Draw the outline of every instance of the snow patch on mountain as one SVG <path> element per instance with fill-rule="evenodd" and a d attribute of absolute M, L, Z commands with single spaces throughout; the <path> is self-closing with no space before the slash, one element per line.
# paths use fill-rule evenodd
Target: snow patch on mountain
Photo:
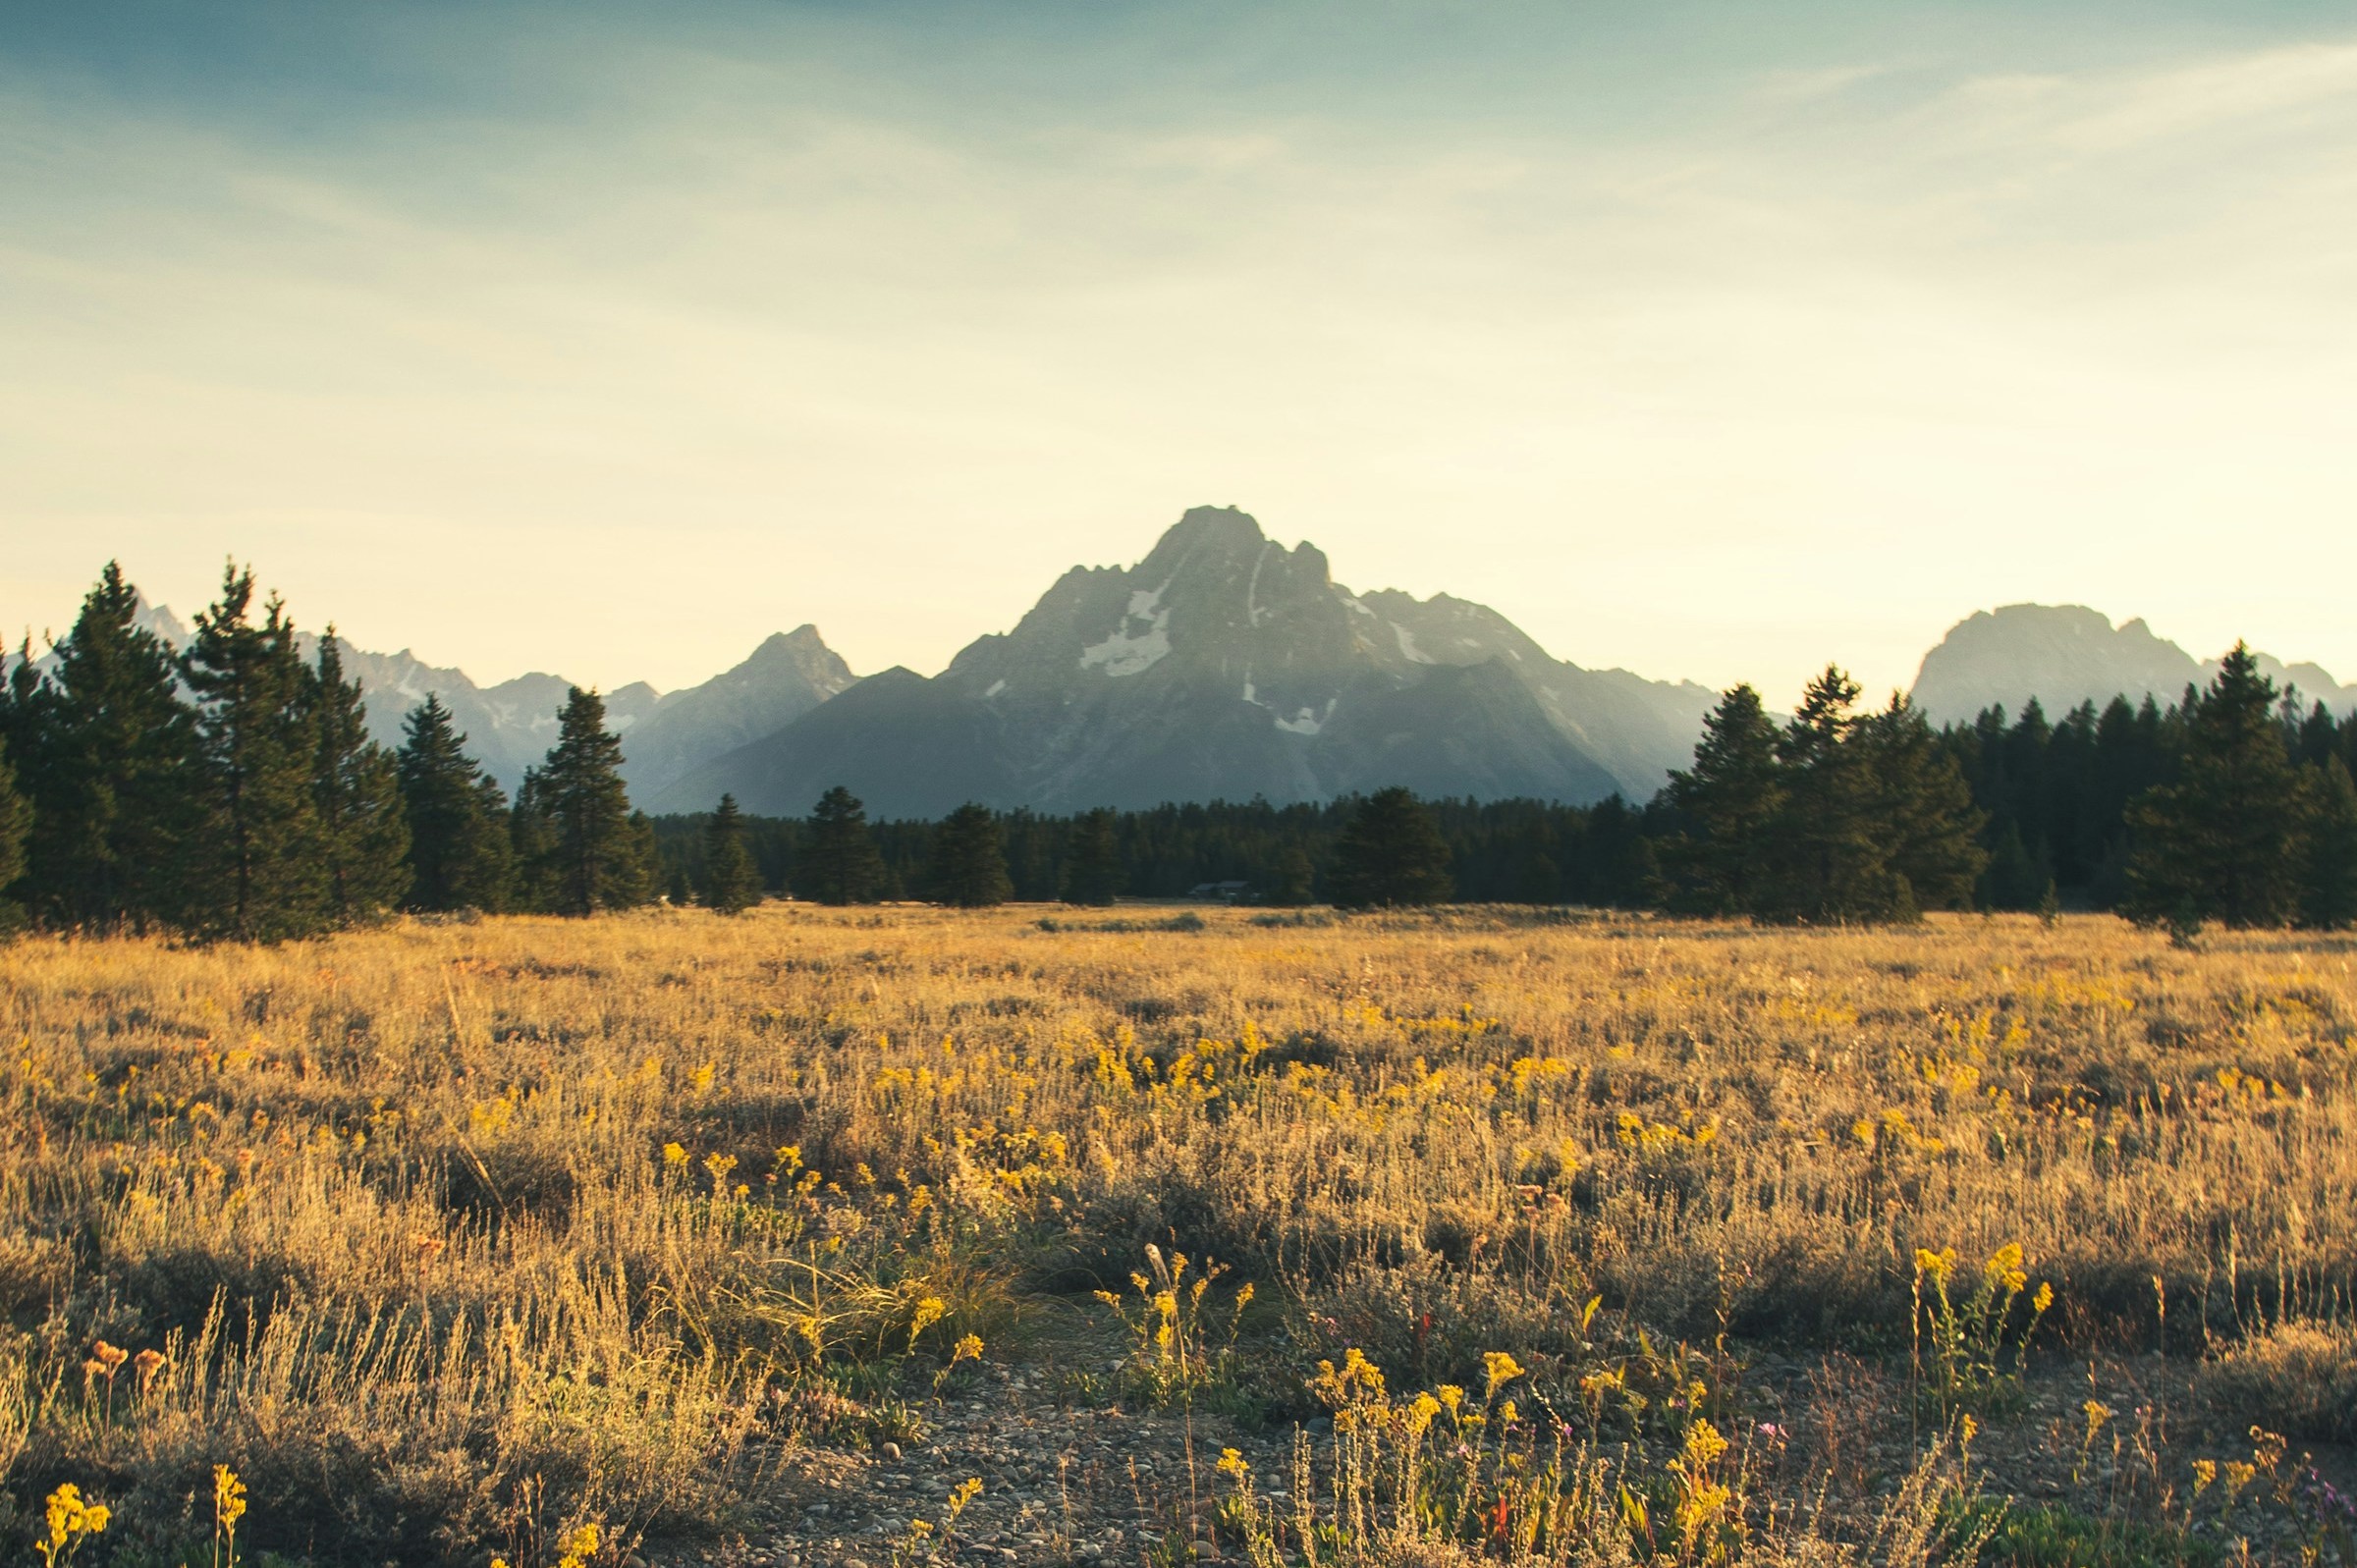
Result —
<path fill-rule="evenodd" d="M 1319 733 L 1334 713 L 1337 699 L 1329 697 L 1322 711 L 1306 706 L 1301 707 L 1292 719 L 1278 717 L 1275 721 L 1277 729 L 1292 733 L 1313 736 Z"/>
<path fill-rule="evenodd" d="M 1139 674 L 1171 654 L 1171 643 L 1168 633 L 1170 611 L 1160 601 L 1171 584 L 1168 580 L 1155 589 L 1132 591 L 1124 618 L 1107 639 L 1083 648 L 1079 657 L 1082 668 L 1102 667 L 1106 676 L 1116 677 Z M 1132 633 L 1130 625 L 1141 621 L 1146 629 Z"/>
<path fill-rule="evenodd" d="M 1393 626 L 1401 655 L 1411 663 L 1433 665 L 1439 662 L 1418 648 L 1414 634 L 1406 627 L 1394 622 Z"/>

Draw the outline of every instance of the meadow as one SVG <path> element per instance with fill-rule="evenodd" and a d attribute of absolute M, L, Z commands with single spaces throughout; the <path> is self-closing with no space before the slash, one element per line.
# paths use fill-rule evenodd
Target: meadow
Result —
<path fill-rule="evenodd" d="M 1160 1527 L 1020 1548 L 1030 1560 L 1324 1562 L 2174 1562 L 2357 1560 L 2343 1491 L 2357 1422 L 2357 941 L 2215 931 L 2187 944 L 2100 916 L 1941 916 L 1913 929 L 1793 930 L 1475 906 L 1410 914 L 766 905 L 734 919 L 669 907 L 605 917 L 420 920 L 277 947 L 33 937 L 0 948 L 0 1554 L 156 1565 L 237 1560 L 548 1565 L 840 1549 L 746 1523 L 801 1457 L 919 1453 L 995 1379 L 1184 1423 L 1190 1475 Z M 961 1557 L 959 1510 L 989 1507 L 988 1481 L 859 1549 L 869 1563 Z M 44 1504 L 65 1487 L 107 1510 L 103 1532 Z"/>

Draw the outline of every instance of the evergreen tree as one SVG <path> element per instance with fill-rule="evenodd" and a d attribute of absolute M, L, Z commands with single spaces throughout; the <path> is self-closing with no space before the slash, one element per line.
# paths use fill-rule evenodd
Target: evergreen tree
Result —
<path fill-rule="evenodd" d="M 558 832 L 549 807 L 547 784 L 541 768 L 527 766 L 508 818 L 512 877 L 509 906 L 521 912 L 550 913 L 560 910 Z"/>
<path fill-rule="evenodd" d="M 8 741 L 20 787 L 34 811 L 23 893 L 35 917 L 66 928 L 107 930 L 172 921 L 183 914 L 185 861 L 200 815 L 193 714 L 178 693 L 175 656 L 154 634 L 137 624 L 139 597 L 112 562 L 85 598 L 71 633 L 56 645 L 53 675 L 41 679 L 27 645 L 9 673 Z"/>
<path fill-rule="evenodd" d="M 1275 858 L 1273 875 L 1263 900 L 1267 904 L 1282 907 L 1302 907 L 1314 901 L 1314 867 L 1306 848 L 1298 842 L 1286 843 Z"/>
<path fill-rule="evenodd" d="M 1782 807 L 1783 793 L 1777 751 L 1777 730 L 1752 686 L 1742 683 L 1726 692 L 1706 720 L 1691 770 L 1671 773 L 1667 800 L 1690 825 L 1692 838 L 1673 846 L 1669 858 L 1674 907 L 1693 913 L 1724 914 L 1750 912 L 1757 904 L 1768 836 Z"/>
<path fill-rule="evenodd" d="M 605 706 L 599 694 L 574 686 L 559 716 L 559 740 L 536 777 L 536 806 L 547 824 L 547 891 L 554 913 L 580 915 L 644 903 L 650 895 L 651 829 L 641 814 L 632 814 L 620 771 L 623 755 L 619 738 L 605 728 Z"/>
<path fill-rule="evenodd" d="M 1543 849 L 1532 846 L 1523 858 L 1513 888 L 1513 901 L 1537 905 L 1547 905 L 1562 901 L 1562 873 L 1555 859 Z"/>
<path fill-rule="evenodd" d="M 2301 923 L 2316 929 L 2345 929 L 2357 923 L 2357 787 L 2348 769 L 2337 754 L 2328 754 L 2320 767 L 2302 770 L 2308 800 L 2301 909 Z"/>
<path fill-rule="evenodd" d="M 1777 740 L 1785 795 L 1771 834 L 1772 877 L 1759 910 L 1776 918 L 1810 921 L 1877 919 L 1909 912 L 1906 898 L 1890 874 L 1872 816 L 1875 799 L 1874 780 L 1864 748 L 1851 742 L 1857 722 L 1850 710 L 1860 688 L 1838 668 L 1830 666 L 1806 687 L 1802 701 Z"/>
<path fill-rule="evenodd" d="M 884 864 L 866 820 L 861 802 L 839 784 L 825 791 L 807 820 L 805 841 L 794 870 L 794 885 L 798 895 L 831 905 L 869 903 L 883 895 L 886 880 Z"/>
<path fill-rule="evenodd" d="M 2144 923 L 2215 919 L 2236 927 L 2279 925 L 2298 909 L 2299 783 L 2275 712 L 2275 690 L 2244 645 L 2238 642 L 2208 688 L 2196 697 L 2183 720 L 2184 747 L 2177 782 L 2149 790 L 2131 812 L 2137 845 L 2128 868 L 2127 913 Z"/>
<path fill-rule="evenodd" d="M 1013 897 L 1013 886 L 1007 867 L 999 825 L 987 807 L 970 802 L 954 810 L 937 829 L 928 881 L 933 901 L 965 908 L 995 906 Z"/>
<path fill-rule="evenodd" d="M 1362 799 L 1337 841 L 1331 880 L 1336 904 L 1347 908 L 1413 906 L 1445 901 L 1453 892 L 1450 850 L 1428 809 L 1405 787 L 1391 786 Z"/>
<path fill-rule="evenodd" d="M 763 895 L 759 875 L 746 848 L 743 821 L 734 796 L 725 792 L 706 826 L 703 903 L 724 915 L 735 915 L 758 903 Z"/>
<path fill-rule="evenodd" d="M 183 678 L 196 698 L 200 789 L 207 820 L 192 846 L 187 922 L 197 933 L 253 941 L 276 941 L 316 932 L 331 916 L 313 782 L 318 743 L 310 673 L 301 660 L 293 625 L 275 595 L 265 603 L 260 621 L 252 619 L 253 573 L 231 567 L 225 572 L 221 599 L 196 617 L 194 637 L 182 662 Z"/>
<path fill-rule="evenodd" d="M 1081 815 L 1073 825 L 1065 883 L 1065 899 L 1076 905 L 1110 906 L 1114 903 L 1123 884 L 1123 870 L 1114 811 L 1100 808 Z"/>
<path fill-rule="evenodd" d="M 16 787 L 16 775 L 8 759 L 6 747 L 0 745 L 0 936 L 16 930 L 24 920 L 21 907 L 10 894 L 13 887 L 23 875 L 27 863 L 26 848 L 30 833 L 32 814 L 30 805 Z"/>
<path fill-rule="evenodd" d="M 433 912 L 471 908 L 495 912 L 508 906 L 514 862 L 505 796 L 464 749 L 466 736 L 455 730 L 452 715 L 435 694 L 430 695 L 407 716 L 405 741 L 395 761 L 410 841 L 410 907 Z"/>
<path fill-rule="evenodd" d="M 1986 817 L 1973 806 L 1970 787 L 1951 755 L 1944 750 L 1921 712 L 1895 692 L 1886 710 L 1860 723 L 1856 740 L 1866 747 L 1871 784 L 1870 820 L 1881 839 L 1891 882 L 1891 913 L 1900 913 L 1910 900 L 1917 908 L 1969 909 L 1974 887 L 1989 857 L 1976 840 Z"/>
<path fill-rule="evenodd" d="M 331 624 L 318 644 L 311 694 L 316 744 L 313 789 L 327 914 L 335 923 L 348 925 L 397 906 L 410 890 L 410 833 L 393 756 L 367 736 L 361 687 L 344 676 L 339 640 Z"/>
<path fill-rule="evenodd" d="M 2319 700 L 2300 724 L 2292 743 L 2297 760 L 2303 765 L 2321 767 L 2339 750 L 2340 727 L 2325 703 Z"/>

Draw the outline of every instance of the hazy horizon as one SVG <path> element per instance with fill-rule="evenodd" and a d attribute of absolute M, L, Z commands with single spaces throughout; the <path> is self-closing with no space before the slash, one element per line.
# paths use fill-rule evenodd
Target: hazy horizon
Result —
<path fill-rule="evenodd" d="M 1007 627 L 1069 566 L 1132 564 L 1188 505 L 1234 503 L 1283 542 L 1315 541 L 1347 584 L 1485 602 L 1572 663 L 1785 694 L 1831 658 L 1885 690 L 1967 614 L 2016 602 L 2086 604 L 2211 657 L 2234 639 L 2357 679 L 2345 586 L 2357 553 L 2357 22 L 2321 7 L 1707 5 L 1578 15 L 1526 6 L 692 5 L 647 20 L 614 7 L 136 6 L 0 16 L 0 510 L 9 531 L 0 626 L 59 631 L 106 558 L 184 617 L 212 595 L 225 555 L 251 562 L 302 622 L 495 682 L 529 670 L 676 689 L 736 664 L 766 634 L 811 621 L 855 669 L 938 669 L 973 636 Z"/>

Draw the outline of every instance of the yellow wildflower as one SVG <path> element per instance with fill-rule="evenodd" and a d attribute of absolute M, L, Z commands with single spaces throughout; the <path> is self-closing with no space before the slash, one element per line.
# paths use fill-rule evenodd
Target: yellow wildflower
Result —
<path fill-rule="evenodd" d="M 1708 1420 L 1697 1419 L 1688 1429 L 1684 1439 L 1683 1456 L 1691 1468 L 1697 1471 L 1715 1462 L 1728 1447 L 1727 1441 Z"/>
<path fill-rule="evenodd" d="M 1928 1274 L 1939 1284 L 1944 1285 L 1949 1273 L 1957 1261 L 1957 1255 L 1953 1248 L 1945 1248 L 1936 1253 L 1919 1247 L 1915 1253 L 1915 1267 L 1918 1274 Z"/>
<path fill-rule="evenodd" d="M 1494 1398 L 1502 1386 L 1517 1378 L 1523 1376 L 1525 1371 L 1509 1353 L 1501 1351 L 1484 1352 L 1483 1359 L 1488 1381 L 1488 1396 Z"/>
<path fill-rule="evenodd" d="M 557 1568 L 586 1568 L 587 1562 L 597 1554 L 601 1541 L 601 1533 L 598 1525 L 592 1522 L 581 1525 L 566 1538 Z"/>
<path fill-rule="evenodd" d="M 46 1540 L 36 1540 L 35 1546 L 46 1564 L 54 1565 L 68 1561 L 82 1538 L 104 1533 L 112 1517 L 106 1505 L 85 1503 L 76 1485 L 69 1483 L 61 1486 L 45 1499 Z"/>

